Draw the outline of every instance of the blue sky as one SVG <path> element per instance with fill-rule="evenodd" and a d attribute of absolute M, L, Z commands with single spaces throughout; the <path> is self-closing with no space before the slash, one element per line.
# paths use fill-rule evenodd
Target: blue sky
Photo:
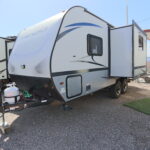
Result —
<path fill-rule="evenodd" d="M 0 36 L 16 35 L 19 32 L 23 29 L 38 22 L 51 16 L 63 10 L 67 9 L 72 6 L 76 5 L 80 5 L 85 7 L 90 11 L 103 18 L 103 19 L 116 26 L 121 26 L 126 24 L 125 13 L 125 8 L 126 2 L 127 0 L 0 0 Z M 132 19 L 136 20 L 143 29 L 150 28 L 150 12 L 149 14 L 150 6 L 150 0 L 128 0 L 129 9 L 129 23 L 131 23 Z"/>
<path fill-rule="evenodd" d="M 51 16 L 56 14 L 61 11 L 69 8 L 72 6 L 76 5 L 80 5 L 85 7 L 90 11 L 107 21 L 115 26 L 121 26 L 126 24 L 125 10 L 126 2 L 128 1 L 129 11 L 129 22 L 130 24 L 133 18 L 142 28 L 143 29 L 149 29 L 150 27 L 150 12 L 149 14 L 150 6 L 150 0 L 4 0 L 0 0 L 0 36 L 2 36 L 17 35 L 21 30 L 25 28 L 41 21 Z"/>

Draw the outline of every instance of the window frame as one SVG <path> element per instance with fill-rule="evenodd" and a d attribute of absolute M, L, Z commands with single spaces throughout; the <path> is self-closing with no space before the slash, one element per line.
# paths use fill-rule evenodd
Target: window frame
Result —
<path fill-rule="evenodd" d="M 144 40 L 143 36 L 139 35 L 138 38 L 138 47 L 142 49 L 143 51 L 144 49 Z M 141 42 L 140 44 L 140 38 L 142 41 L 142 46 L 140 46 Z"/>
<path fill-rule="evenodd" d="M 87 52 L 89 56 L 103 56 L 103 38 L 90 34 L 88 34 L 87 37 Z M 101 54 L 92 54 L 90 50 L 90 41 L 89 43 L 90 37 L 95 38 L 102 41 L 102 48 L 101 52 L 102 50 Z"/>
<path fill-rule="evenodd" d="M 12 48 L 8 50 L 8 52 L 9 56 L 10 56 L 12 52 Z"/>

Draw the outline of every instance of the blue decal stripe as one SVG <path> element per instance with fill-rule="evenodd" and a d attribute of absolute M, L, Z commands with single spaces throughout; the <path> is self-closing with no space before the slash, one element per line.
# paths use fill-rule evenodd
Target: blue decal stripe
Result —
<path fill-rule="evenodd" d="M 105 67 L 107 67 L 102 64 L 100 64 L 96 62 L 89 61 L 78 60 L 74 62 L 77 62 L 88 63 L 101 66 Z"/>
<path fill-rule="evenodd" d="M 65 26 L 66 27 L 80 26 L 92 26 L 101 28 L 101 26 L 91 23 L 85 22 L 79 22 L 81 23 L 76 23 Z"/>
<path fill-rule="evenodd" d="M 67 34 L 81 27 L 82 26 L 91 26 L 95 27 L 102 28 L 101 26 L 94 24 L 86 22 L 79 22 L 81 23 L 76 23 L 65 26 L 66 27 L 75 27 L 71 29 L 69 29 L 59 34 L 57 38 L 57 41 L 63 37 Z"/>
<path fill-rule="evenodd" d="M 63 37 L 67 34 L 81 27 L 74 27 L 76 28 L 69 29 L 59 34 L 57 38 L 57 41 Z"/>

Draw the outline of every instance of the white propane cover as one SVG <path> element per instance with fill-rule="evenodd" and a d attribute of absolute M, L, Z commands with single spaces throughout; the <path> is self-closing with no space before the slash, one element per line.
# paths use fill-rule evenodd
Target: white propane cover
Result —
<path fill-rule="evenodd" d="M 4 98 L 5 98 L 4 102 L 10 104 L 15 104 L 15 97 L 17 97 L 17 101 L 19 101 L 20 97 L 19 94 L 19 90 L 16 86 L 12 84 L 13 85 L 8 85 L 11 87 L 9 87 L 4 90 Z"/>

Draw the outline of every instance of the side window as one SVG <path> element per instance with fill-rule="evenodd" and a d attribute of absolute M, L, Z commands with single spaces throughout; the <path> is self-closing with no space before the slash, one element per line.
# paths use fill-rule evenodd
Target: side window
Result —
<path fill-rule="evenodd" d="M 99 37 L 92 35 L 88 34 L 87 37 L 87 50 L 89 55 L 92 56 L 102 56 L 103 54 L 103 39 Z"/>
<path fill-rule="evenodd" d="M 9 49 L 9 57 L 12 51 L 12 49 Z"/>
<path fill-rule="evenodd" d="M 144 42 L 143 37 L 139 35 L 139 49 L 140 47 L 143 51 L 144 49 Z"/>

